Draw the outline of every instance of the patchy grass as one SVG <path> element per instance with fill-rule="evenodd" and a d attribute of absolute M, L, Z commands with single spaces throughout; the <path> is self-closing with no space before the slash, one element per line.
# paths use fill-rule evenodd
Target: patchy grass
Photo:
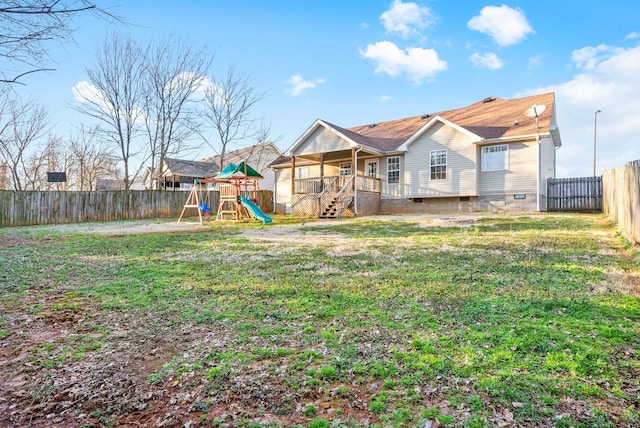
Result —
<path fill-rule="evenodd" d="M 599 215 L 491 216 L 460 226 L 440 227 L 387 219 L 358 219 L 333 223 L 281 219 L 286 225 L 214 224 L 204 233 L 127 235 L 114 237 L 55 231 L 56 240 L 47 241 L 47 231 L 27 232 L 23 245 L 0 249 L 2 283 L 0 336 L 14 357 L 28 349 L 28 357 L 11 363 L 14 374 L 38 371 L 23 387 L 31 391 L 29 421 L 48 415 L 59 422 L 83 413 L 82 424 L 137 423 L 165 418 L 167 425 L 191 423 L 221 426 L 419 426 L 427 421 L 444 426 L 640 426 L 640 322 L 637 254 L 623 245 Z M 84 381 L 94 389 L 85 392 L 70 372 L 93 369 L 93 373 L 109 373 L 112 379 L 88 378 Z M 123 389 L 115 404 L 101 398 L 100 381 Z M 108 364 L 128 369 L 113 371 Z"/>

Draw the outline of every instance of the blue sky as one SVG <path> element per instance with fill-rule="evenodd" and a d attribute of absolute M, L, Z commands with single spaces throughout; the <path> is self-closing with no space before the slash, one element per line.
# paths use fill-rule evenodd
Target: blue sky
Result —
<path fill-rule="evenodd" d="M 315 1 L 291 0 L 180 1 L 106 0 L 97 2 L 128 22 L 127 26 L 113 25 L 87 17 L 76 21 L 75 42 L 48 45 L 56 71 L 34 74 L 25 79 L 26 86 L 16 88 L 19 94 L 33 97 L 49 109 L 56 133 L 63 136 L 87 119 L 73 110 L 73 87 L 86 79 L 86 68 L 95 66 L 96 50 L 112 30 L 127 33 L 143 43 L 168 36 L 178 36 L 197 46 L 205 46 L 215 53 L 213 74 L 224 72 L 232 64 L 250 76 L 254 86 L 267 94 L 253 112 L 271 123 L 271 135 L 284 152 L 318 117 L 344 127 L 348 127 L 466 106 L 489 96 L 508 98 L 555 91 L 557 116 L 563 143 L 557 154 L 558 177 L 591 176 L 593 160 L 594 111 L 601 110 L 597 117 L 597 172 L 640 158 L 640 5 L 636 0 L 587 1 L 532 1 L 368 0 Z M 213 154 L 203 149 L 195 158 Z"/>

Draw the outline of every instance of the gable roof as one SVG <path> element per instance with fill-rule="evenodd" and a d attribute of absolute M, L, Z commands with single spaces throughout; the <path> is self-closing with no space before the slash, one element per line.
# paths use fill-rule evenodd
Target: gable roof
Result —
<path fill-rule="evenodd" d="M 346 139 L 352 145 L 358 145 L 377 152 L 386 153 L 403 150 L 403 145 L 416 138 L 436 123 L 440 122 L 456 127 L 481 141 L 487 141 L 535 136 L 538 131 L 544 136 L 551 134 L 556 146 L 561 145 L 555 121 L 555 93 L 542 94 L 514 99 L 505 99 L 489 97 L 466 107 L 420 115 L 401 119 L 347 128 L 343 128 L 322 120 L 317 120 L 292 146 L 286 153 L 291 154 L 317 127 L 322 126 Z M 524 112 L 532 106 L 544 104 L 547 108 L 538 116 L 538 130 L 534 118 L 524 116 Z"/>
<path fill-rule="evenodd" d="M 214 176 L 218 172 L 218 168 L 216 164 L 211 162 L 194 161 L 170 158 L 164 158 L 165 167 L 162 176 L 169 176 L 173 175 L 187 177 L 202 178 L 206 178 Z"/>
<path fill-rule="evenodd" d="M 268 156 L 270 154 L 275 158 L 281 155 L 280 150 L 271 142 L 267 142 L 258 144 L 257 144 L 232 151 L 226 152 L 224 158 L 225 164 L 233 163 L 237 164 L 243 161 L 247 160 L 255 162 L 254 158 L 256 154 L 260 158 L 271 160 Z M 219 166 L 220 160 L 220 155 L 214 155 L 216 156 L 207 157 L 200 160 L 206 162 L 212 162 Z M 261 167 L 261 165 L 256 165 L 257 169 Z"/>

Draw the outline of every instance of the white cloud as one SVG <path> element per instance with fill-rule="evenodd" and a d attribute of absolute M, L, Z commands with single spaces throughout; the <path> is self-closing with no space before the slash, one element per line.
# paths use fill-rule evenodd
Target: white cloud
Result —
<path fill-rule="evenodd" d="M 525 39 L 527 35 L 534 32 L 532 28 L 529 24 L 524 13 L 521 9 L 516 9 L 503 5 L 501 6 L 487 6 L 482 9 L 479 15 L 474 17 L 467 22 L 468 28 L 487 34 L 500 46 L 508 46 L 519 42 Z"/>
<path fill-rule="evenodd" d="M 387 95 L 381 95 L 379 98 L 380 101 L 384 102 L 388 101 L 392 99 L 392 97 Z"/>
<path fill-rule="evenodd" d="M 111 115 L 115 112 L 112 104 L 108 102 L 107 96 L 99 89 L 88 81 L 82 80 L 72 87 L 73 96 L 75 101 L 80 104 L 90 104 L 92 109 L 99 109 L 102 114 Z M 138 124 L 142 124 L 146 115 L 145 111 L 141 108 L 135 105 L 129 114 Z M 122 109 L 121 111 L 125 116 L 126 114 Z"/>
<path fill-rule="evenodd" d="M 493 52 L 484 54 L 474 53 L 469 57 L 471 61 L 475 67 L 482 67 L 494 70 L 502 68 L 504 66 L 504 62 L 499 58 Z"/>
<path fill-rule="evenodd" d="M 373 60 L 377 65 L 375 71 L 379 73 L 385 73 L 394 77 L 404 73 L 416 84 L 421 84 L 424 79 L 431 78 L 436 74 L 447 69 L 447 62 L 439 59 L 438 54 L 435 50 L 414 47 L 403 50 L 393 43 L 388 41 L 381 41 L 374 44 L 369 44 L 365 50 L 360 50 L 360 54 L 364 57 Z"/>
<path fill-rule="evenodd" d="M 591 176 L 593 161 L 594 122 L 594 111 L 601 110 L 597 117 L 597 150 L 596 163 L 598 175 L 604 170 L 620 166 L 626 163 L 640 158 L 640 103 L 640 82 L 637 78 L 640 73 L 640 45 L 630 49 L 612 48 L 606 50 L 595 47 L 587 47 L 576 51 L 583 53 L 597 53 L 597 55 L 574 54 L 573 59 L 583 70 L 568 81 L 533 90 L 527 93 L 556 92 L 557 118 L 561 133 L 563 145 L 558 151 L 558 175 L 564 177 Z"/>
<path fill-rule="evenodd" d="M 384 27 L 389 34 L 396 34 L 403 38 L 407 38 L 416 35 L 420 35 L 420 31 L 429 27 L 433 21 L 431 10 L 427 7 L 421 6 L 413 2 L 404 3 L 400 0 L 394 0 L 391 8 L 383 13 L 380 18 Z"/>
<path fill-rule="evenodd" d="M 591 70 L 595 68 L 597 64 L 603 60 L 624 50 L 620 48 L 616 48 L 602 44 L 595 47 L 587 47 L 576 50 L 573 51 L 571 60 L 575 62 L 577 67 L 586 70 Z"/>
<path fill-rule="evenodd" d="M 635 39 L 640 38 L 640 33 L 634 32 L 630 33 L 624 38 L 627 40 L 631 40 Z"/>
<path fill-rule="evenodd" d="M 325 83 L 327 81 L 323 78 L 319 78 L 312 80 L 306 80 L 299 74 L 295 74 L 290 77 L 286 82 L 291 86 L 286 91 L 289 95 L 296 96 L 301 95 L 305 90 L 315 88 L 319 84 Z"/>
<path fill-rule="evenodd" d="M 105 105 L 104 100 L 104 94 L 96 87 L 87 81 L 83 80 L 73 86 L 72 90 L 73 96 L 75 101 L 79 103 L 86 103 L 88 102 L 96 104 Z"/>

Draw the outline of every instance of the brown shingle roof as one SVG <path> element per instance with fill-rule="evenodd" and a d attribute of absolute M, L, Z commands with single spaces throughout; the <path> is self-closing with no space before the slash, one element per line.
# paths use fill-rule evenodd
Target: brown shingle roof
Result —
<path fill-rule="evenodd" d="M 510 100 L 490 97 L 466 107 L 396 120 L 354 127 L 346 129 L 330 124 L 334 128 L 358 143 L 385 152 L 395 150 L 437 115 L 475 134 L 484 139 L 504 138 L 525 135 L 532 135 L 536 134 L 535 118 L 525 117 L 524 112 L 534 104 L 544 104 L 547 108 L 539 115 L 538 124 L 541 132 L 548 132 L 552 122 L 554 102 L 554 93 L 543 94 Z"/>
<path fill-rule="evenodd" d="M 546 109 L 539 114 L 538 125 L 541 132 L 549 132 L 552 121 L 555 95 L 551 93 L 509 100 L 497 98 L 489 98 L 462 109 L 452 110 L 441 113 L 442 117 L 486 139 L 502 138 L 536 134 L 535 118 L 525 117 L 524 112 L 533 105 L 545 105 Z"/>

